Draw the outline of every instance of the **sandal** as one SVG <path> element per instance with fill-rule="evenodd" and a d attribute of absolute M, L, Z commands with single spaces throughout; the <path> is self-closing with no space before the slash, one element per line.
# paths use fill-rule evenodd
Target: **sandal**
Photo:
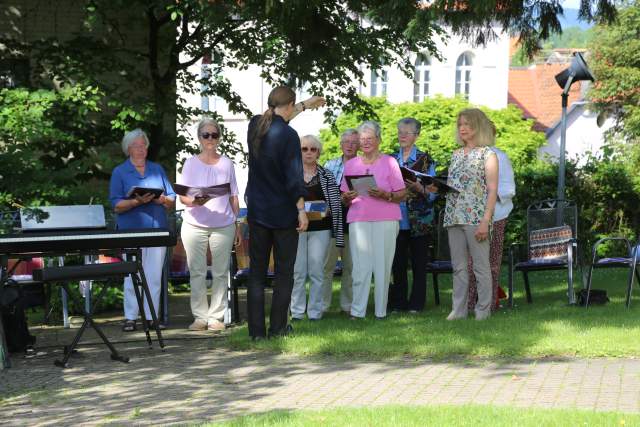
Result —
<path fill-rule="evenodd" d="M 132 332 L 136 330 L 136 321 L 134 320 L 125 319 L 122 329 L 125 332 Z"/>

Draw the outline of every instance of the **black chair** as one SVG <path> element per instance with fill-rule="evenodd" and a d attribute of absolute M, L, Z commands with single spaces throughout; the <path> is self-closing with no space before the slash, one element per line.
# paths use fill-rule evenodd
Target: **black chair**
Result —
<path fill-rule="evenodd" d="M 570 201 L 550 199 L 532 203 L 527 209 L 527 244 L 514 243 L 509 249 L 508 295 L 510 307 L 513 307 L 513 276 L 516 271 L 522 272 L 524 281 L 527 302 L 531 304 L 532 300 L 529 277 L 529 272 L 552 270 L 567 270 L 568 298 L 569 304 L 575 304 L 574 282 L 574 270 L 578 269 L 577 230 L 578 220 L 576 204 Z M 526 252 L 517 250 L 526 248 Z"/>
<path fill-rule="evenodd" d="M 636 276 L 640 285 L 640 274 L 637 269 L 637 245 L 633 247 L 628 239 L 621 237 L 607 237 L 599 240 L 593 245 L 591 262 L 587 277 L 586 297 L 584 301 L 584 306 L 588 307 L 592 285 L 593 273 L 594 269 L 623 268 L 629 269 L 627 284 L 626 299 L 626 307 L 629 308 L 631 300 L 631 295 L 634 278 Z M 613 256 L 605 257 L 598 256 L 598 248 L 605 244 L 610 247 Z"/>
<path fill-rule="evenodd" d="M 427 264 L 426 270 L 427 274 L 431 274 L 432 278 L 434 294 L 435 304 L 440 305 L 439 289 L 438 276 L 442 274 L 452 274 L 453 270 L 448 240 L 448 234 L 443 225 L 444 217 L 444 210 L 439 213 L 436 229 L 434 245 L 431 246 L 431 256 L 430 260 Z"/>

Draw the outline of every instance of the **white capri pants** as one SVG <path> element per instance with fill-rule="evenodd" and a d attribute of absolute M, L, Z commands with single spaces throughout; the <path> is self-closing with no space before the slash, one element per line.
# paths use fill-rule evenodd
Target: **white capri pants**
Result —
<path fill-rule="evenodd" d="M 299 319 L 303 319 L 306 307 L 307 314 L 310 319 L 321 319 L 323 312 L 323 306 L 324 294 L 323 290 L 324 274 L 324 267 L 328 245 L 331 240 L 331 230 L 320 230 L 300 233 L 299 238 L 296 259 L 294 267 L 294 282 L 291 299 L 291 311 L 292 317 Z M 306 280 L 308 276 L 310 280 L 309 299 L 307 306 L 306 289 Z"/>
<path fill-rule="evenodd" d="M 386 316 L 389 284 L 397 237 L 399 230 L 399 221 L 373 221 L 371 222 L 355 222 L 349 224 L 349 235 L 351 255 L 353 268 L 352 277 L 353 300 L 351 306 L 351 315 L 355 317 L 365 317 L 368 302 L 372 273 L 374 278 L 374 290 L 375 316 L 381 318 Z"/>

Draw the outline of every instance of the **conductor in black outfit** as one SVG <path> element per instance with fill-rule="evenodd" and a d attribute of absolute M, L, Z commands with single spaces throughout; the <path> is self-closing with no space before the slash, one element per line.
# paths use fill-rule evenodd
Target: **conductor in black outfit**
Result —
<path fill-rule="evenodd" d="M 324 99 L 315 96 L 300 103 L 295 103 L 296 93 L 288 87 L 280 86 L 272 90 L 268 98 L 268 109 L 261 115 L 253 117 L 248 126 L 249 166 L 247 197 L 250 246 L 250 269 L 248 285 L 248 310 L 249 334 L 254 341 L 267 338 L 264 308 L 264 289 L 271 249 L 274 255 L 275 273 L 268 336 L 272 337 L 285 335 L 292 329 L 288 324 L 288 312 L 293 284 L 293 274 L 298 242 L 298 233 L 306 230 L 308 222 L 304 208 L 304 188 L 300 141 L 297 132 L 288 125 L 288 121 L 307 108 L 316 108 L 324 104 Z"/>

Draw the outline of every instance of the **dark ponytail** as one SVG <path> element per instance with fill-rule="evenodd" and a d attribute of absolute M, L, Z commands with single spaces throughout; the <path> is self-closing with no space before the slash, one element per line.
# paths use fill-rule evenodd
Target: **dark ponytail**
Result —
<path fill-rule="evenodd" d="M 257 156 L 259 152 L 260 143 L 270 127 L 275 113 L 275 108 L 285 106 L 291 103 L 295 103 L 296 96 L 294 91 L 288 87 L 284 86 L 280 86 L 273 89 L 270 93 L 268 99 L 268 108 L 261 116 L 258 120 L 257 124 L 249 129 L 248 138 L 249 144 L 251 144 L 252 152 Z"/>

